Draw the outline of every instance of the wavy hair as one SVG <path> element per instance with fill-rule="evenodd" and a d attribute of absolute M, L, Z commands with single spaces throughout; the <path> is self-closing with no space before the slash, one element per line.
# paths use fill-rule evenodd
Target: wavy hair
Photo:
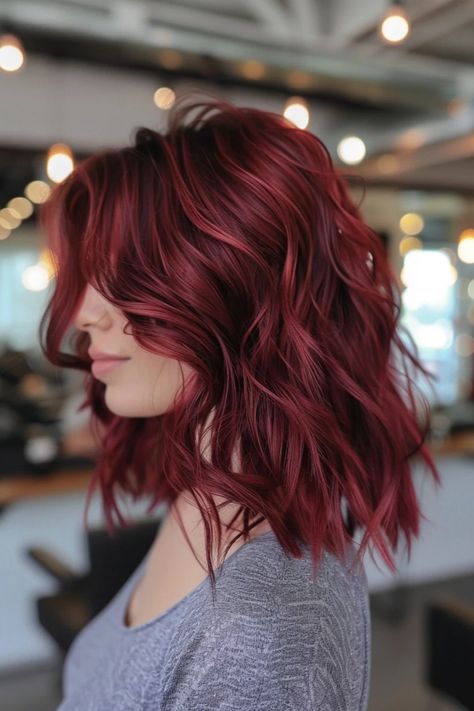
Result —
<path fill-rule="evenodd" d="M 401 335 L 399 286 L 378 234 L 364 222 L 322 140 L 276 113 L 236 105 L 219 98 L 186 102 L 186 94 L 172 106 L 166 133 L 144 127 L 134 128 L 134 146 L 98 152 L 80 163 L 40 208 L 40 223 L 47 236 L 55 267 L 55 287 L 39 325 L 42 352 L 55 365 L 84 371 L 85 398 L 80 409 L 91 407 L 92 428 L 100 440 L 99 452 L 88 492 L 86 514 L 92 492 L 99 485 L 109 532 L 114 530 L 114 511 L 121 525 L 127 525 L 116 499 L 119 490 L 134 497 L 152 496 L 148 512 L 161 502 L 172 503 L 182 490 L 190 491 L 205 524 L 207 569 L 214 589 L 215 577 L 211 555 L 215 530 L 220 553 L 222 525 L 213 496 L 238 505 L 245 525 L 228 547 L 266 518 L 286 553 L 301 558 L 300 544 L 310 545 L 315 573 L 324 548 L 341 558 L 358 527 L 363 533 L 357 556 L 373 543 L 392 572 L 396 570 L 392 555 L 403 531 L 411 556 L 411 539 L 419 534 L 421 511 L 412 479 L 411 460 L 420 456 L 438 485 L 441 479 L 426 443 L 430 416 L 429 404 L 410 377 L 409 368 L 434 378 L 420 361 L 414 341 L 409 349 Z M 104 401 L 104 384 L 90 375 L 89 334 L 71 332 L 72 352 L 60 351 L 86 284 L 91 283 L 126 316 L 127 327 L 142 348 L 189 364 L 195 373 L 169 410 L 157 417 L 129 418 L 110 413 Z M 213 411 L 210 458 L 202 457 L 204 426 Z M 236 471 L 231 457 L 239 450 L 241 464 Z"/>

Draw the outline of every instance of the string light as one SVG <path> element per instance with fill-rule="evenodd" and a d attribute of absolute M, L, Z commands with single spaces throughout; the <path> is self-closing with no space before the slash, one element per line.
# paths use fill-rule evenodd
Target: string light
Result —
<path fill-rule="evenodd" d="M 415 213 L 405 213 L 401 218 L 399 224 L 401 230 L 405 233 L 409 235 L 414 235 L 419 234 L 423 230 L 424 226 L 424 220 L 419 214 Z"/>
<path fill-rule="evenodd" d="M 423 242 L 416 237 L 410 236 L 404 236 L 401 240 L 399 244 L 399 252 L 401 256 L 405 256 L 409 251 L 414 250 L 423 250 Z"/>
<path fill-rule="evenodd" d="M 28 218 L 33 212 L 33 206 L 30 200 L 26 198 L 22 197 L 13 197 L 7 204 L 7 208 L 18 218 L 22 220 Z"/>
<path fill-rule="evenodd" d="M 10 230 L 14 229 L 20 225 L 22 220 L 16 215 L 14 211 L 8 208 L 4 208 L 0 210 L 0 226 L 6 229 Z"/>
<path fill-rule="evenodd" d="M 51 189 L 49 185 L 44 181 L 40 180 L 32 180 L 25 188 L 24 193 L 29 200 L 33 203 L 38 204 L 45 202 L 49 195 Z"/>
<path fill-rule="evenodd" d="M 159 109 L 167 110 L 171 108 L 175 102 L 176 97 L 175 93 L 172 89 L 168 87 L 163 86 L 155 91 L 153 98 L 154 103 Z"/>

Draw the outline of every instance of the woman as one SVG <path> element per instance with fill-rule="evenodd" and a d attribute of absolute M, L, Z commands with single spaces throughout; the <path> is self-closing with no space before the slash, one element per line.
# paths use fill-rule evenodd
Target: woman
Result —
<path fill-rule="evenodd" d="M 139 127 L 133 146 L 99 153 L 82 162 L 54 191 L 40 213 L 56 265 L 56 285 L 41 324 L 45 353 L 53 364 L 85 371 L 86 406 L 90 406 L 101 448 L 85 511 L 95 485 L 100 486 L 108 528 L 126 523 L 117 504 L 117 492 L 152 497 L 149 510 L 166 501 L 168 512 L 146 557 L 112 601 L 76 638 L 64 666 L 64 697 L 59 711 L 158 709 L 165 711 L 367 709 L 370 675 L 370 625 L 368 592 L 362 557 L 372 541 L 393 571 L 392 554 L 402 530 L 409 542 L 417 534 L 421 515 L 411 478 L 409 458 L 419 453 L 438 482 L 440 478 L 427 448 L 405 360 L 429 375 L 398 335 L 399 292 L 378 235 L 364 223 L 321 140 L 276 114 L 219 101 L 178 102 L 172 108 L 167 134 Z M 71 328 L 72 352 L 61 352 L 61 342 Z M 390 354 L 394 348 L 404 369 L 398 371 Z M 104 353 L 121 360 L 108 364 L 99 360 Z M 364 534 L 359 546 L 353 537 L 357 528 Z"/>

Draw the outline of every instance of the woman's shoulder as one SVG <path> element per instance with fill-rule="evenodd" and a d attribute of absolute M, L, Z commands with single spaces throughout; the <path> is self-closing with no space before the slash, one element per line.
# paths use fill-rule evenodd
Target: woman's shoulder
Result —
<path fill-rule="evenodd" d="M 246 543 L 227 559 L 217 572 L 215 598 L 211 593 L 210 584 L 189 605 L 176 630 L 174 649 L 164 668 L 166 690 L 178 708 L 187 708 L 188 694 L 218 694 L 229 701 L 236 689 L 253 703 L 258 696 L 262 710 L 278 707 L 308 709 L 319 708 L 325 694 L 335 694 L 333 708 L 365 709 L 370 661 L 370 645 L 366 583 L 364 568 L 349 569 L 355 551 L 351 545 L 343 561 L 325 550 L 314 577 L 310 549 L 305 547 L 301 558 L 288 556 L 270 531 Z"/>
<path fill-rule="evenodd" d="M 309 546 L 302 546 L 300 558 L 288 554 L 281 546 L 275 534 L 270 531 L 244 544 L 216 570 L 216 588 L 213 596 L 209 577 L 200 587 L 199 594 L 190 599 L 181 622 L 189 639 L 204 632 L 208 636 L 219 629 L 243 626 L 256 635 L 270 633 L 283 639 L 295 629 L 299 629 L 300 644 L 312 644 L 323 630 L 336 646 L 344 645 L 348 649 L 355 649 L 368 640 L 370 629 L 368 585 L 363 563 L 353 564 L 356 553 L 354 543 L 349 543 L 342 559 L 324 548 L 315 571 Z"/>
<path fill-rule="evenodd" d="M 298 557 L 289 554 L 283 549 L 273 531 L 269 531 L 245 544 L 219 568 L 217 579 L 217 591 L 222 592 L 221 601 L 225 604 L 227 590 L 231 594 L 234 606 L 237 600 L 250 602 L 255 598 L 261 602 L 267 597 L 270 604 L 281 605 L 285 602 L 296 604 L 299 600 L 306 605 L 312 600 L 320 606 L 323 601 L 328 605 L 344 605 L 356 601 L 367 601 L 367 580 L 363 564 L 356 561 L 356 548 L 353 542 L 348 542 L 344 557 L 339 557 L 324 548 L 317 566 L 314 570 L 311 550 L 308 545 L 300 546 L 302 556 Z"/>

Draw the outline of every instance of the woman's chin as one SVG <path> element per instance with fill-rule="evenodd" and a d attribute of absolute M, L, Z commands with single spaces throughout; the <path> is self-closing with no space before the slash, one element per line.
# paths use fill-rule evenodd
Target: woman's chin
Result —
<path fill-rule="evenodd" d="M 109 410 L 114 414 L 123 417 L 139 417 L 143 416 L 138 407 L 134 404 L 124 400 L 123 396 L 119 397 L 110 391 L 113 389 L 107 386 L 104 396 L 105 402 Z"/>
<path fill-rule="evenodd" d="M 143 402 L 138 402 L 136 398 L 136 390 L 134 393 L 136 399 L 128 399 L 123 389 L 117 388 L 113 386 L 107 386 L 104 395 L 105 402 L 109 410 L 116 415 L 123 417 L 132 418 L 153 417 L 160 413 L 155 411 L 148 405 L 147 401 Z"/>

